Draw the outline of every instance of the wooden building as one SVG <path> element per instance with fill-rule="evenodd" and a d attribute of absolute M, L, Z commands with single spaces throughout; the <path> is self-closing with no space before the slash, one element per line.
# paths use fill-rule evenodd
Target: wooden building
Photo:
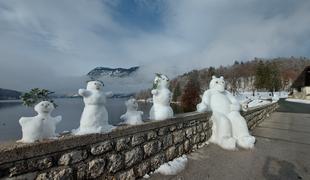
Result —
<path fill-rule="evenodd" d="M 310 101 L 310 66 L 307 66 L 302 72 L 293 83 L 292 85 L 293 93 L 293 98 L 305 99 L 309 99 Z"/>

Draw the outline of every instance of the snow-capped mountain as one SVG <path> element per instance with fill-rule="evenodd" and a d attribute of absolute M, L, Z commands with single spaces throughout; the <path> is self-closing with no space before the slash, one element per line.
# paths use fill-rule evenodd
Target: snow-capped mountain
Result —
<path fill-rule="evenodd" d="M 101 67 L 97 67 L 89 72 L 87 75 L 88 76 L 91 78 L 95 78 L 108 77 L 120 77 L 118 78 L 126 77 L 137 71 L 139 68 L 139 66 L 134 66 L 136 67 L 127 68 L 129 69 L 123 68 L 115 68 Z"/>

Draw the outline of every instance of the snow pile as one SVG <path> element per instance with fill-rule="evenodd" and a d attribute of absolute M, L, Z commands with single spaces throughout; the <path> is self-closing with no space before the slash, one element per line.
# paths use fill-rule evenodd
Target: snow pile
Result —
<path fill-rule="evenodd" d="M 168 90 L 169 81 L 168 77 L 164 75 L 160 74 L 157 74 L 154 81 L 154 88 L 151 92 L 153 96 L 153 105 L 150 111 L 150 119 L 155 120 L 164 120 L 170 118 L 172 118 L 174 113 L 173 112 L 172 108 L 170 106 L 171 97 L 171 93 L 169 89 Z"/>
<path fill-rule="evenodd" d="M 99 81 L 91 81 L 87 83 L 87 88 L 85 89 L 79 89 L 78 93 L 83 97 L 83 100 L 85 105 L 81 118 L 80 122 L 80 126 L 77 130 L 73 130 L 73 133 L 78 135 L 94 133 L 108 132 L 110 131 L 115 127 L 108 123 L 108 113 L 105 107 L 106 101 L 106 97 L 108 96 L 112 96 L 111 92 L 107 93 L 104 93 L 102 89 L 103 89 L 103 83 Z"/>
<path fill-rule="evenodd" d="M 259 106 L 266 105 L 271 103 L 271 101 L 262 100 L 256 99 L 253 100 L 248 103 L 248 107 L 251 108 Z"/>
<path fill-rule="evenodd" d="M 156 170 L 155 169 L 155 173 L 159 173 L 165 175 L 173 175 L 177 174 L 183 170 L 186 166 L 188 160 L 186 155 L 184 155 L 180 157 L 168 162 L 163 164 Z"/>
<path fill-rule="evenodd" d="M 19 121 L 20 124 L 22 128 L 22 139 L 17 142 L 31 143 L 34 142 L 38 140 L 44 140 L 42 139 L 52 138 L 56 137 L 56 125 L 62 120 L 62 116 L 53 117 L 52 118 L 51 113 L 54 109 L 54 104 L 48 101 L 43 101 L 39 103 L 34 107 L 34 108 L 38 115 L 33 117 L 21 117 Z"/>
<path fill-rule="evenodd" d="M 137 111 L 138 109 L 138 104 L 136 100 L 132 98 L 125 102 L 127 109 L 126 113 L 121 116 L 120 119 L 124 121 L 124 125 L 125 124 L 135 125 L 143 123 L 142 118 L 143 112 L 141 111 Z"/>
<path fill-rule="evenodd" d="M 286 99 L 286 101 L 300 103 L 306 104 L 310 104 L 310 100 L 298 99 L 293 99 L 289 98 L 291 99 Z"/>
<path fill-rule="evenodd" d="M 212 110 L 212 115 L 211 119 L 213 123 L 212 130 L 212 135 L 209 141 L 218 145 L 225 149 L 232 150 L 236 149 L 236 145 L 237 145 L 243 148 L 249 149 L 254 147 L 255 138 L 249 134 L 248 128 L 245 119 L 241 116 L 239 111 L 241 107 L 240 103 L 232 94 L 225 90 L 225 82 L 223 77 L 217 78 L 213 76 L 209 86 L 210 86 L 208 90 L 204 92 L 201 103 L 197 105 L 197 110 L 200 112 L 210 109 Z"/>

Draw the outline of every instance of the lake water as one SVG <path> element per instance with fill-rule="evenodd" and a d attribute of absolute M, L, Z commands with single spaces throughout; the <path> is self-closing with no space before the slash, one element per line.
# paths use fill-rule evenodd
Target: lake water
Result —
<path fill-rule="evenodd" d="M 35 116 L 36 112 L 32 108 L 26 107 L 19 101 L 0 101 L 0 142 L 20 139 L 22 135 L 21 131 L 21 127 L 18 121 L 22 116 L 27 117 Z M 81 116 L 84 106 L 83 100 L 80 98 L 74 98 L 72 99 L 66 98 L 62 99 L 55 99 L 55 102 L 58 106 L 52 113 L 53 116 L 62 115 L 62 120 L 57 126 L 57 132 L 70 131 L 79 127 L 80 116 Z M 110 124 L 116 125 L 122 121 L 118 118 L 127 111 L 124 103 L 128 98 L 119 98 L 117 99 L 108 99 L 106 107 L 108 111 L 109 115 L 109 120 Z M 153 104 L 147 103 L 139 103 L 139 110 L 144 112 L 143 119 L 148 119 L 149 115 L 149 111 L 152 105 Z M 179 107 L 173 106 L 174 112 L 180 112 Z"/>

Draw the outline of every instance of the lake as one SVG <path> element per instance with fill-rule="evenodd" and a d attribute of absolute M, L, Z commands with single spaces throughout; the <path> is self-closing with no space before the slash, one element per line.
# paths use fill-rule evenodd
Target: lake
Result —
<path fill-rule="evenodd" d="M 21 131 L 21 127 L 18 121 L 22 116 L 27 117 L 35 116 L 36 112 L 32 108 L 26 107 L 19 101 L 0 101 L 0 142 L 20 139 L 22 135 Z M 82 98 L 65 98 L 61 99 L 55 99 L 55 102 L 58 106 L 52 113 L 53 116 L 62 115 L 62 120 L 57 126 L 57 132 L 70 131 L 79 127 L 80 116 L 81 116 L 84 106 Z M 110 124 L 116 125 L 122 121 L 118 118 L 126 112 L 125 102 L 128 98 L 117 98 L 115 99 L 108 99 L 106 107 L 108 111 L 109 115 L 109 120 Z M 147 103 L 139 103 L 139 110 L 144 112 L 143 119 L 148 119 L 149 115 L 149 111 L 152 105 L 153 104 Z M 176 113 L 177 107 L 173 107 Z"/>

